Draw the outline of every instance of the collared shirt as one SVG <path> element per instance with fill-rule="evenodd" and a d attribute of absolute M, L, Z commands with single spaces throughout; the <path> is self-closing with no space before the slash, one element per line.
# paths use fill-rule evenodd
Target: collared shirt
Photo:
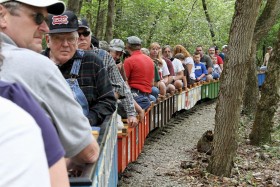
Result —
<path fill-rule="evenodd" d="M 86 97 L 88 101 L 89 105 L 90 113 L 88 117 L 90 122 L 92 125 L 101 124 L 107 115 L 111 115 L 116 109 L 116 101 L 113 90 L 112 86 L 108 78 L 108 76 L 104 66 L 102 62 L 93 52 L 89 51 L 85 51 L 83 57 L 76 52 L 72 58 L 62 65 L 58 67 L 65 78 L 70 78 L 70 72 L 75 58 L 82 58 L 80 70 L 79 75 L 77 78 L 79 85 Z M 42 53 L 46 56 L 49 56 L 50 49 L 47 50 Z"/>
<path fill-rule="evenodd" d="M 110 54 L 106 51 L 102 49 L 94 48 L 91 50 L 96 54 L 97 54 L 99 58 L 103 61 L 104 65 L 114 90 L 114 91 L 118 93 L 119 95 L 125 97 L 122 99 L 120 99 L 122 104 L 123 105 L 126 112 L 127 112 L 127 116 L 136 116 L 136 112 L 134 107 L 133 98 L 133 97 L 130 90 L 125 82 L 122 77 L 114 60 Z"/>

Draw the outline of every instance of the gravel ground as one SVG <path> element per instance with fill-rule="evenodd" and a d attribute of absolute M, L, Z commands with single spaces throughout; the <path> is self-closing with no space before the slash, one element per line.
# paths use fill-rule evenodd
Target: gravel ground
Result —
<path fill-rule="evenodd" d="M 186 174 L 180 166 L 182 161 L 191 161 L 191 151 L 195 148 L 198 141 L 202 135 L 206 130 L 214 130 L 214 122 L 216 102 L 211 102 L 206 105 L 204 104 L 199 105 L 189 111 L 185 111 L 172 118 L 168 125 L 162 129 L 155 130 L 155 132 L 150 133 L 147 139 L 142 153 L 134 163 L 129 164 L 119 181 L 119 187 L 136 186 L 158 186 L 162 187 L 173 186 L 192 186 L 185 180 Z"/>

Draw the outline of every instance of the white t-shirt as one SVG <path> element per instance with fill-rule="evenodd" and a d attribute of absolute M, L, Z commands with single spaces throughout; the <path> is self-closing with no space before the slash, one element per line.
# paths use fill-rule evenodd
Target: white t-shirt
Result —
<path fill-rule="evenodd" d="M 172 62 L 174 70 L 175 75 L 177 75 L 177 73 L 184 70 L 184 68 L 181 61 L 178 59 L 174 58 L 174 60 Z"/>
<path fill-rule="evenodd" d="M 162 75 L 163 77 L 166 76 L 170 75 L 170 73 L 166 62 L 163 58 L 162 60 L 163 65 L 162 68 Z"/>
<path fill-rule="evenodd" d="M 16 186 L 27 187 L 47 187 L 51 186 L 50 181 L 49 171 L 42 138 L 41 131 L 33 118 L 22 109 L 15 104 L 8 100 L 0 97 L 0 165 L 0 187 L 12 187 Z"/>
<path fill-rule="evenodd" d="M 194 62 L 192 57 L 188 57 L 186 58 L 185 59 L 184 64 L 186 65 L 191 64 L 192 65 L 192 69 L 190 74 L 190 78 L 194 80 L 196 79 L 195 76 L 195 69 Z"/>
<path fill-rule="evenodd" d="M 220 75 L 222 71 L 219 65 L 217 64 L 213 64 L 213 71 L 219 73 Z"/>

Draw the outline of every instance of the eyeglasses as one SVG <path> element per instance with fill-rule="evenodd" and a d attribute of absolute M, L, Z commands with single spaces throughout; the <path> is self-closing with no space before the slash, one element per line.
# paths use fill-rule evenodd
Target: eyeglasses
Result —
<path fill-rule="evenodd" d="M 77 38 L 73 35 L 69 36 L 66 36 L 62 34 L 50 34 L 51 41 L 53 41 L 55 43 L 60 44 L 65 42 L 65 40 L 66 40 L 68 44 L 75 44 L 77 42 Z"/>
<path fill-rule="evenodd" d="M 38 25 L 40 25 L 45 21 L 48 26 L 49 22 L 49 21 L 47 17 L 46 17 L 41 13 L 36 13 L 32 14 L 32 16 L 34 20 L 34 22 Z"/>
<path fill-rule="evenodd" d="M 82 34 L 85 38 L 86 37 L 90 35 L 90 31 L 86 31 L 82 32 L 78 32 L 79 37 L 81 37 Z"/>

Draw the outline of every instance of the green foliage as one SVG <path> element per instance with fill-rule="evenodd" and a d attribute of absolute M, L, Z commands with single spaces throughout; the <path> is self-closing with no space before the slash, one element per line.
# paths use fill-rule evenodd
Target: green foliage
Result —
<path fill-rule="evenodd" d="M 277 41 L 277 34 L 280 28 L 280 17 L 278 17 L 278 18 L 275 25 L 273 26 L 269 32 L 266 37 L 265 37 L 259 42 L 257 54 L 257 64 L 260 66 L 263 62 L 264 56 L 266 51 L 266 47 L 271 46 Z"/>
<path fill-rule="evenodd" d="M 177 44 L 181 44 L 188 48 L 189 52 L 193 52 L 196 45 L 201 44 L 206 47 L 213 45 L 208 26 L 202 6 L 201 0 L 132 0 L 116 0 L 116 17 L 114 27 L 114 38 L 120 38 L 124 40 L 127 36 L 136 35 L 142 39 L 145 47 L 148 47 L 151 42 L 158 42 L 162 45 L 169 44 L 173 46 Z M 216 35 L 216 44 L 220 47 L 228 42 L 228 35 L 234 9 L 235 0 L 228 0 L 224 1 L 216 0 L 208 0 L 207 3 L 208 12 L 213 23 L 213 27 Z M 88 18 L 89 21 L 93 30 L 95 25 L 98 6 L 98 0 L 93 0 L 90 2 L 84 0 L 81 14 Z M 102 5 L 105 10 L 107 5 Z"/>

